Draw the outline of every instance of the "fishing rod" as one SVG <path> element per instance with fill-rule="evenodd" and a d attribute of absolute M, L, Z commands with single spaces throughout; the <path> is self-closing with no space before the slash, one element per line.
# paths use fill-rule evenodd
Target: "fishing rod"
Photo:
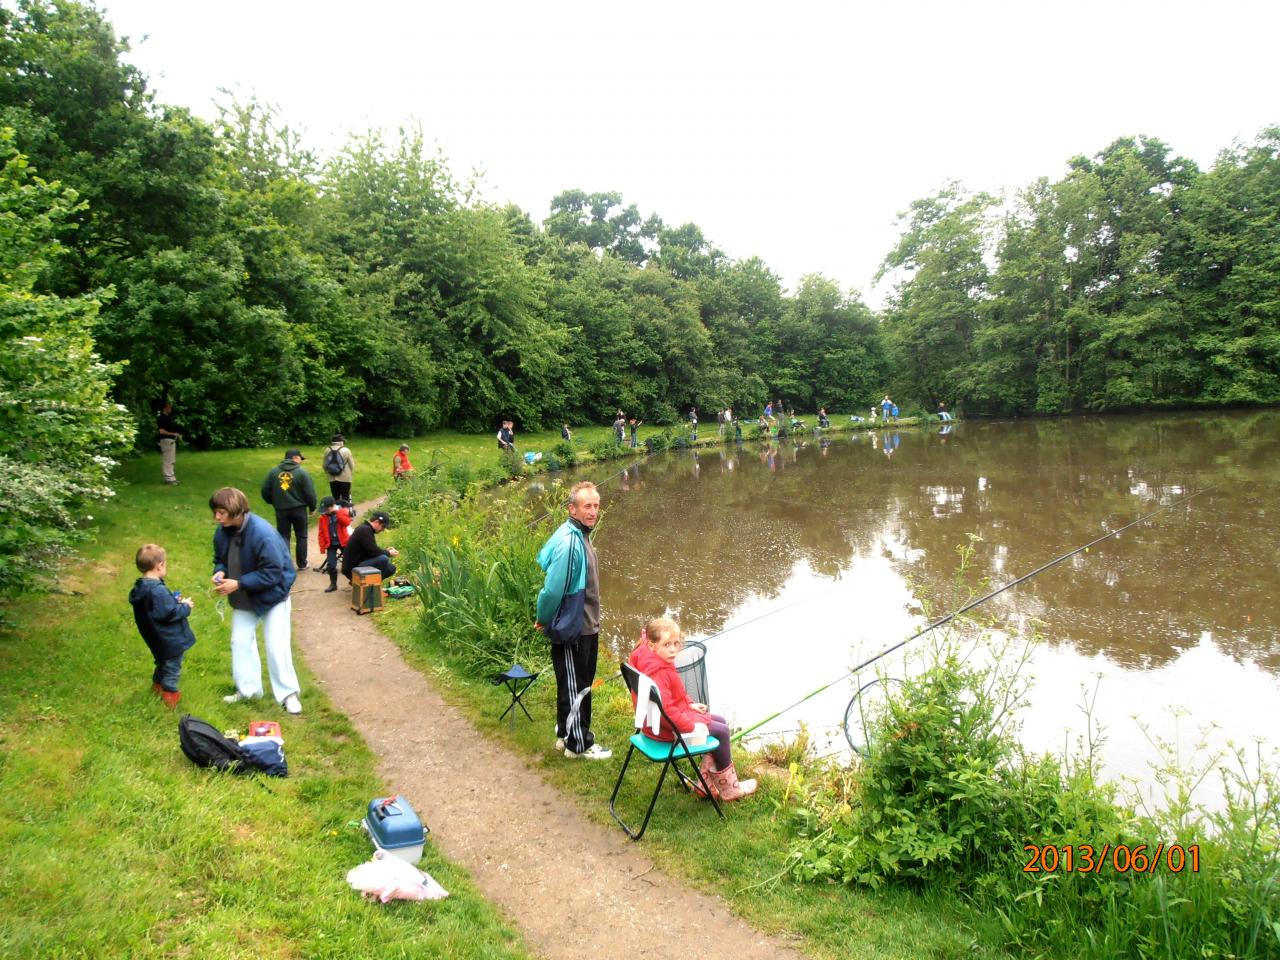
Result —
<path fill-rule="evenodd" d="M 1011 581 L 964 605 L 925 627 L 916 633 L 890 646 L 792 703 L 755 724 L 734 734 L 730 740 L 735 742 L 755 730 L 821 693 L 850 676 L 854 675 L 920 637 L 948 623 L 958 617 L 1004 592 L 1113 537 L 1134 526 L 1144 522 L 1168 509 L 1181 505 L 1210 490 L 1214 487 L 1210 486 L 1164 505 L 1061 556 Z"/>

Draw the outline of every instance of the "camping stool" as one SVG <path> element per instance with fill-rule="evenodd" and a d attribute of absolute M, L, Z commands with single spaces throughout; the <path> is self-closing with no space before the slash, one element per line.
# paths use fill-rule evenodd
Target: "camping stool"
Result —
<path fill-rule="evenodd" d="M 514 707 L 519 706 L 529 720 L 533 720 L 522 699 L 524 695 L 540 675 L 540 672 L 531 674 L 521 665 L 517 663 L 504 672 L 493 674 L 490 679 L 491 683 L 496 686 L 505 685 L 511 696 L 511 701 L 499 718 L 499 722 L 510 713 L 511 717 L 510 725 L 513 733 L 515 720 Z"/>
<path fill-rule="evenodd" d="M 378 567 L 360 566 L 353 569 L 351 579 L 352 589 L 351 608 L 361 615 L 383 609 L 382 576 Z"/>

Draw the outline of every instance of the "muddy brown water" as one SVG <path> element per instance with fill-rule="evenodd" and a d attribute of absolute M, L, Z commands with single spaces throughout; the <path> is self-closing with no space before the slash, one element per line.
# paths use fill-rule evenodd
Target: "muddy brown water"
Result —
<path fill-rule="evenodd" d="M 646 617 L 669 611 L 677 614 L 689 639 L 705 638 L 712 702 L 744 727 L 753 724 L 911 633 L 967 598 L 957 584 L 958 548 L 978 537 L 964 582 L 974 589 L 1000 585 L 1136 517 L 1198 491 L 1202 494 L 1004 594 L 982 608 L 1008 630 L 1037 626 L 1042 638 L 1029 667 L 1036 680 L 1023 716 L 1023 740 L 1036 749 L 1062 749 L 1083 734 L 1083 690 L 1097 688 L 1092 717 L 1105 728 L 1104 770 L 1147 781 L 1154 736 L 1181 741 L 1184 763 L 1203 729 L 1214 745 L 1274 736 L 1280 705 L 1280 627 L 1277 622 L 1279 532 L 1270 514 L 1280 479 L 1280 411 L 963 423 L 947 429 L 902 429 L 675 453 L 646 458 L 601 485 L 604 515 L 596 536 L 606 611 L 604 633 L 616 653 L 626 655 Z M 856 682 L 850 678 L 759 729 L 762 734 L 785 737 L 803 721 L 826 751 L 843 748 L 842 720 Z M 911 669 L 899 654 L 883 662 L 890 673 Z"/>

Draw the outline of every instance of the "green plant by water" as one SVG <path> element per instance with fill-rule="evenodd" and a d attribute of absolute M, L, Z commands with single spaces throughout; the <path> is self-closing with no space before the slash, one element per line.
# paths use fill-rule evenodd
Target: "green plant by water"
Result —
<path fill-rule="evenodd" d="M 1161 754 L 1153 772 L 1165 802 L 1145 803 L 1098 777 L 1098 751 L 1105 740 L 1090 718 L 1092 698 L 1084 703 L 1088 732 L 1074 756 L 1030 755 L 1019 745 L 1017 713 L 1026 705 L 1026 645 L 984 637 L 966 641 L 951 632 L 922 653 L 907 678 L 884 686 L 884 700 L 867 711 L 868 756 L 853 768 L 810 768 L 789 808 L 796 834 L 789 873 L 801 881 L 953 892 L 972 904 L 976 921 L 998 923 L 1007 942 L 1032 956 L 1070 952 L 1088 957 L 1276 957 L 1280 950 L 1280 780 L 1260 745 L 1215 753 L 1150 738 Z M 1126 853 L 1089 872 L 1055 861 L 1054 869 L 1028 870 L 1028 848 L 1078 848 L 1083 844 Z M 1198 848 L 1198 871 L 1165 858 L 1144 873 L 1134 870 L 1130 852 L 1143 847 L 1144 865 L 1160 847 Z M 1215 774 L 1221 780 L 1222 806 L 1211 811 L 1193 801 L 1194 788 Z"/>

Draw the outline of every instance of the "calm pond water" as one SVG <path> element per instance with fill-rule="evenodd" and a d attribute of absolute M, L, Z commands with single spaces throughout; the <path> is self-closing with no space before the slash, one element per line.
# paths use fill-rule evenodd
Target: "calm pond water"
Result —
<path fill-rule="evenodd" d="M 1024 741 L 1035 750 L 1071 747 L 1083 728 L 1083 689 L 1099 685 L 1093 716 L 1105 726 L 1105 770 L 1145 780 L 1153 749 L 1139 724 L 1187 746 L 1207 727 L 1212 743 L 1273 737 L 1280 712 L 1280 627 L 1278 621 L 1280 533 L 1270 515 L 1280 479 L 1280 412 L 1255 412 L 957 424 L 949 430 L 907 429 L 664 455 L 638 462 L 600 487 L 605 512 L 597 533 L 607 642 L 624 657 L 647 617 L 672 610 L 691 639 L 706 638 L 711 703 L 741 726 L 752 725 L 898 641 L 965 600 L 955 587 L 959 547 L 978 536 L 968 582 L 999 586 L 1145 513 L 1201 490 L 1197 496 L 1007 592 L 980 609 L 1011 630 L 1037 624 L 1043 638 L 1029 667 L 1036 679 L 1024 717 Z M 762 728 L 776 737 L 806 723 L 824 751 L 842 749 L 841 720 L 857 682 L 849 678 Z M 891 674 L 908 669 L 899 653 L 883 662 Z"/>

